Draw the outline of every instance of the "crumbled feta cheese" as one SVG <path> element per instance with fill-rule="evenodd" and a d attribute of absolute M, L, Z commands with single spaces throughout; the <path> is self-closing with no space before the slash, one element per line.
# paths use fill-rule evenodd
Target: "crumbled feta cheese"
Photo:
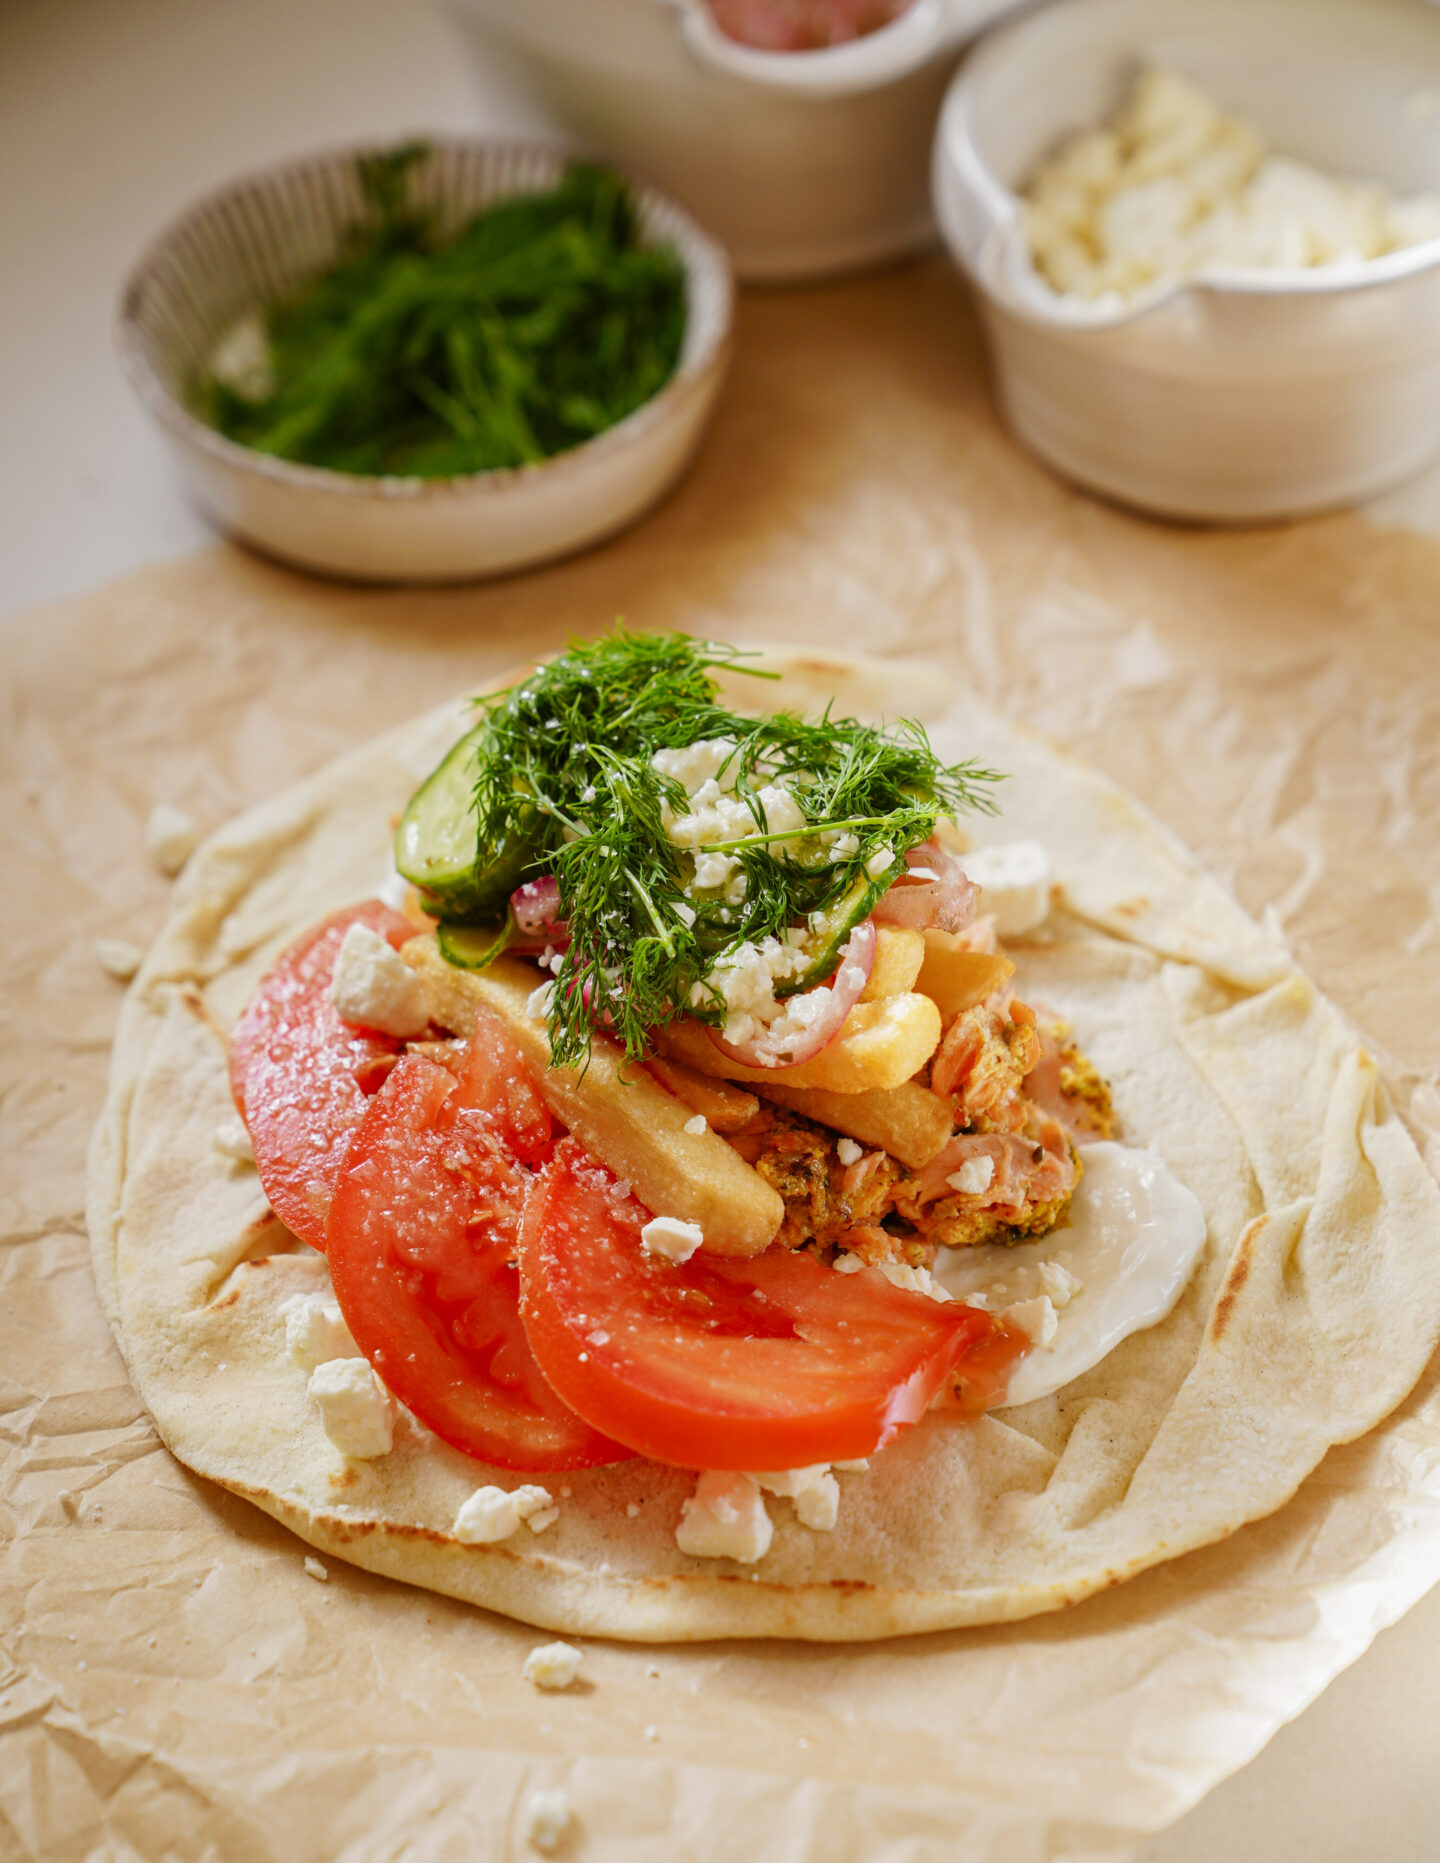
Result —
<path fill-rule="evenodd" d="M 987 1155 L 982 1155 L 966 1161 L 957 1171 L 946 1177 L 947 1186 L 962 1194 L 979 1195 L 988 1189 L 994 1178 L 995 1168 L 993 1159 Z"/>
<path fill-rule="evenodd" d="M 832 1464 L 832 1468 L 838 1473 L 857 1473 L 869 1471 L 869 1459 L 864 1457 L 838 1461 Z"/>
<path fill-rule="evenodd" d="M 1003 1319 L 1016 1325 L 1030 1337 L 1033 1346 L 1042 1348 L 1048 1346 L 1055 1337 L 1059 1322 L 1054 1306 L 1048 1294 L 1024 1301 L 1013 1303 L 1004 1309 L 1001 1315 Z"/>
<path fill-rule="evenodd" d="M 697 1558 L 728 1558 L 752 1565 L 764 1556 L 770 1546 L 773 1530 L 758 1483 L 747 1474 L 730 1471 L 706 1471 L 699 1474 L 695 1495 L 682 1504 L 682 1519 L 676 1530 L 676 1544 L 682 1552 Z"/>
<path fill-rule="evenodd" d="M 364 1358 L 338 1357 L 318 1364 L 309 1377 L 309 1395 L 319 1406 L 326 1434 L 341 1454 L 354 1459 L 372 1459 L 388 1453 L 392 1447 L 396 1408 L 393 1400 Z"/>
<path fill-rule="evenodd" d="M 692 1136 L 700 1136 L 708 1130 L 708 1124 L 704 1115 L 697 1112 L 694 1116 L 684 1122 L 683 1131 Z"/>
<path fill-rule="evenodd" d="M 827 1463 L 786 1471 L 753 1473 L 751 1477 L 763 1491 L 792 1499 L 797 1517 L 804 1526 L 818 1531 L 830 1531 L 835 1527 L 838 1515 L 839 1486 Z"/>
<path fill-rule="evenodd" d="M 851 1138 L 841 1137 L 837 1143 L 837 1155 L 841 1163 L 848 1167 L 858 1162 L 863 1155 L 863 1148 Z"/>
<path fill-rule="evenodd" d="M 676 916 L 687 929 L 692 928 L 697 916 L 695 910 L 683 901 L 675 900 L 672 904 L 672 909 Z"/>
<path fill-rule="evenodd" d="M 185 810 L 162 801 L 154 806 L 148 819 L 146 833 L 147 848 L 156 866 L 167 877 L 173 877 L 180 872 L 199 841 L 199 830 L 194 820 Z"/>
<path fill-rule="evenodd" d="M 847 1251 L 837 1254 L 832 1264 L 834 1271 L 847 1274 L 858 1272 L 867 1265 L 861 1256 L 855 1253 Z"/>
<path fill-rule="evenodd" d="M 1083 1288 L 1083 1283 L 1060 1261 L 1048 1261 L 1039 1264 L 1038 1277 L 1042 1293 L 1048 1297 L 1056 1309 L 1064 1308 Z"/>
<path fill-rule="evenodd" d="M 559 1505 L 552 1505 L 529 1514 L 524 1520 L 531 1533 L 538 1534 L 546 1530 L 558 1520 L 560 1513 Z"/>
<path fill-rule="evenodd" d="M 539 1689 L 549 1691 L 566 1689 L 576 1679 L 583 1658 L 581 1651 L 561 1640 L 549 1644 L 535 1647 L 526 1658 L 523 1667 L 523 1677 Z"/>
<path fill-rule="evenodd" d="M 524 1835 L 528 1843 L 536 1850 L 544 1854 L 551 1854 L 557 1850 L 571 1822 L 571 1813 L 568 1797 L 563 1789 L 537 1791 L 531 1794 L 525 1809 Z"/>
<path fill-rule="evenodd" d="M 429 1022 L 423 987 L 417 974 L 409 969 L 388 941 L 370 927 L 358 922 L 349 925 L 337 954 L 330 990 L 331 1001 L 343 1021 L 401 1038 L 411 1038 L 423 1033 Z"/>
<path fill-rule="evenodd" d="M 1112 297 L 1117 303 L 1158 280 L 1193 276 L 1215 268 L 1286 269 L 1361 262 L 1440 235 L 1440 197 L 1432 193 L 1396 200 L 1377 184 L 1334 178 L 1298 161 L 1270 154 L 1254 126 L 1225 112 L 1205 91 L 1172 70 L 1143 73 L 1109 125 L 1074 136 L 1038 169 L 1027 188 L 1026 229 L 1035 266 L 1057 290 L 1094 299 Z"/>
<path fill-rule="evenodd" d="M 293 1295 L 282 1303 L 280 1310 L 285 1322 L 287 1352 L 292 1362 L 307 1373 L 334 1359 L 361 1358 L 360 1353 L 333 1295 L 313 1293 Z"/>
<path fill-rule="evenodd" d="M 94 941 L 95 956 L 101 967 L 109 975 L 120 982 L 129 982 L 137 972 L 143 959 L 143 952 L 139 946 L 124 940 L 101 938 Z"/>
<path fill-rule="evenodd" d="M 328 1571 L 321 1561 L 312 1556 L 307 1556 L 304 1561 L 304 1573 L 322 1584 L 328 1582 Z"/>
<path fill-rule="evenodd" d="M 858 835 L 849 831 L 832 831 L 824 837 L 826 842 L 832 864 L 837 864 L 852 857 L 859 852 L 860 843 Z"/>
<path fill-rule="evenodd" d="M 227 1119 L 214 1132 L 212 1141 L 216 1149 L 234 1162 L 254 1163 L 254 1151 L 249 1132 L 241 1118 L 236 1114 Z"/>
<path fill-rule="evenodd" d="M 865 871 L 870 878 L 877 879 L 889 871 L 895 865 L 896 857 L 891 847 L 881 847 L 866 860 Z"/>
<path fill-rule="evenodd" d="M 949 1302 L 953 1297 L 932 1275 L 929 1269 L 892 1262 L 878 1263 L 879 1270 L 894 1286 L 922 1294 L 938 1302 Z"/>
<path fill-rule="evenodd" d="M 699 1225 L 671 1217 L 660 1216 L 654 1218 L 643 1226 L 640 1233 L 642 1246 L 647 1254 L 660 1257 L 677 1264 L 687 1261 L 703 1244 L 703 1232 Z"/>
<path fill-rule="evenodd" d="M 979 911 L 995 919 L 997 933 L 1001 938 L 1020 937 L 1039 928 L 1049 914 L 1052 871 L 1048 855 L 1039 841 L 1027 840 L 976 848 L 964 857 L 965 874 L 980 889 Z"/>
<path fill-rule="evenodd" d="M 546 1489 L 537 1485 L 527 1484 L 510 1491 L 492 1485 L 479 1488 L 462 1505 L 457 1513 L 453 1529 L 454 1537 L 463 1544 L 490 1544 L 509 1538 L 523 1521 L 527 1521 L 552 1507 L 552 1497 Z"/>
<path fill-rule="evenodd" d="M 253 309 L 243 314 L 228 327 L 212 349 L 209 362 L 209 373 L 245 403 L 256 404 L 267 399 L 276 390 L 273 355 L 263 316 Z"/>

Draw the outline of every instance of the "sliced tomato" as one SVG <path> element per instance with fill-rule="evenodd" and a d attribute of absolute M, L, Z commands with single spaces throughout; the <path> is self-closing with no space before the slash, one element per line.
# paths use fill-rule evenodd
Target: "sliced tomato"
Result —
<path fill-rule="evenodd" d="M 232 1093 L 248 1127 L 262 1184 L 275 1212 L 294 1233 L 323 1251 L 328 1207 L 349 1141 L 364 1114 L 368 1096 L 378 1090 L 401 1051 L 402 1043 L 386 1035 L 359 1032 L 341 1019 L 329 996 L 337 952 L 348 928 L 357 921 L 380 933 L 397 949 L 416 933 L 413 926 L 377 899 L 332 915 L 292 944 L 262 980 L 236 1025 L 229 1050 Z"/>
<path fill-rule="evenodd" d="M 531 1471 L 567 1470 L 624 1460 L 631 1452 L 584 1423 L 553 1391 L 537 1365 L 519 1316 L 519 1277 L 514 1263 L 520 1220 L 530 1179 L 519 1158 L 537 1160 L 550 1147 L 550 1117 L 497 1018 L 483 1016 L 462 1078 L 418 1054 L 404 1057 L 371 1103 L 351 1142 L 330 1208 L 328 1252 L 336 1295 L 351 1332 L 384 1383 L 428 1427 L 456 1448 L 500 1467 Z"/>
<path fill-rule="evenodd" d="M 566 1138 L 530 1189 L 520 1243 L 522 1314 L 534 1354 L 551 1385 L 591 1424 L 653 1459 L 689 1468 L 771 1470 L 866 1456 L 920 1416 L 949 1376 L 984 1348 L 988 1378 L 999 1355 L 1018 1359 L 1025 1345 L 984 1312 L 896 1288 L 873 1268 L 842 1276 L 808 1255 L 773 1249 L 747 1261 L 697 1254 L 681 1265 L 649 1256 L 639 1233 L 649 1214 L 577 1142 Z"/>

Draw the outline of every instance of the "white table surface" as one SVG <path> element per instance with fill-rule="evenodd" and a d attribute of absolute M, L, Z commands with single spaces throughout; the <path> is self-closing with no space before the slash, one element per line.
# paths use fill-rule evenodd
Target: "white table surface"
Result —
<path fill-rule="evenodd" d="M 212 533 L 181 499 L 156 436 L 122 382 L 111 348 L 111 318 L 121 276 L 145 241 L 194 195 L 242 171 L 322 144 L 429 131 L 526 130 L 537 125 L 469 59 L 444 14 L 425 0 L 0 0 L 0 616 L 203 544 Z M 1440 1863 L 1440 1589 L 1392 1629 L 1250 1765 L 1142 1851 L 1137 1863 Z M 1440 533 L 1440 467 L 1377 505 L 1377 514 Z"/>

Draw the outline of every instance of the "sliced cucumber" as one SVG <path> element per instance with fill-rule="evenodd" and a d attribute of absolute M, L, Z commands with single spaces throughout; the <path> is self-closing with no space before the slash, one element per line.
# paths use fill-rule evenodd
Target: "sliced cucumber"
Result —
<path fill-rule="evenodd" d="M 507 840 L 493 860 L 483 861 L 478 846 L 473 801 L 477 751 L 485 726 L 483 722 L 453 747 L 411 799 L 395 833 L 394 856 L 397 871 L 420 890 L 431 910 L 447 920 L 498 921 L 507 910 L 509 897 L 521 880 L 533 852 L 526 836 Z"/>
<path fill-rule="evenodd" d="M 814 933 L 804 949 L 808 962 L 803 974 L 774 989 L 778 1000 L 809 990 L 828 979 L 838 967 L 842 950 L 855 926 L 864 920 L 890 883 L 892 876 L 887 873 L 877 880 L 862 874 L 838 903 L 828 912 L 826 930 L 822 933 Z"/>
<path fill-rule="evenodd" d="M 441 956 L 454 967 L 471 970 L 484 970 L 510 945 L 517 929 L 512 916 L 508 915 L 500 926 L 470 926 L 442 922 L 437 929 L 437 942 Z"/>

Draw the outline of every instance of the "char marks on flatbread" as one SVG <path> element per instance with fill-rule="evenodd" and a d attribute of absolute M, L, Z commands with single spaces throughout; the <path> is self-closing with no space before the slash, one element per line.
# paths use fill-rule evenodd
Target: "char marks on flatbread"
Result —
<path fill-rule="evenodd" d="M 942 756 L 975 756 L 1009 772 L 998 835 L 1043 840 L 1060 876 L 1060 904 L 1042 940 L 1017 949 L 1020 991 L 1061 1011 L 1111 1085 L 1125 1137 L 1159 1151 L 1206 1208 L 1207 1249 L 1175 1311 L 1053 1397 L 964 1426 L 934 1413 L 845 1481 L 837 1529 L 811 1532 L 779 1500 L 772 1549 L 755 1571 L 679 1554 L 673 1535 L 692 1477 L 642 1461 L 570 1475 L 557 1524 L 497 1545 L 459 1545 L 450 1533 L 458 1506 L 480 1484 L 519 1479 L 460 1456 L 404 1417 L 388 1457 L 350 1464 L 332 1447 L 285 1347 L 282 1302 L 327 1284 L 324 1260 L 270 1219 L 254 1173 L 221 1153 L 214 1134 L 231 1114 L 223 1033 L 282 946 L 324 914 L 373 894 L 388 870 L 389 822 L 458 732 L 463 714 L 448 707 L 347 756 L 217 834 L 189 863 L 167 922 L 127 997 L 90 1164 L 89 1216 L 98 1285 L 137 1386 L 169 1448 L 191 1468 L 255 1502 L 325 1553 L 555 1629 L 627 1639 L 679 1640 L 749 1635 L 860 1639 L 1012 1619 L 1063 1606 L 1278 1508 L 1330 1447 L 1371 1429 L 1415 1383 L 1440 1331 L 1440 1198 L 1359 1042 L 1289 958 L 1140 807 L 1097 776 L 988 713 L 939 669 L 776 655 L 787 676 L 767 702 L 924 719 Z M 754 683 L 733 681 L 730 703 L 755 703 Z"/>

